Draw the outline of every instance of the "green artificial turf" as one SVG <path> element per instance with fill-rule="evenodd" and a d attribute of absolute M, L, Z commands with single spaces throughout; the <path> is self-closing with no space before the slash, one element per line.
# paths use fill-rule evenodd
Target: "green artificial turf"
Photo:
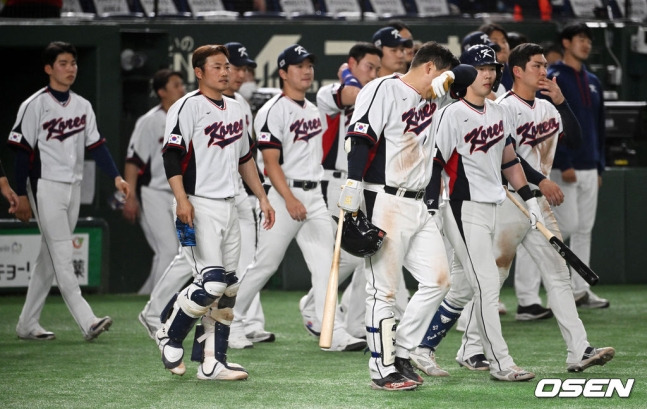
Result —
<path fill-rule="evenodd" d="M 370 390 L 366 355 L 362 352 L 324 352 L 318 349 L 317 341 L 303 329 L 298 308 L 299 292 L 264 291 L 261 295 L 267 321 L 266 329 L 276 333 L 276 343 L 256 344 L 252 350 L 229 350 L 229 361 L 241 364 L 250 372 L 249 380 L 234 382 L 200 381 L 195 377 L 197 363 L 189 361 L 191 343 L 185 340 L 187 373 L 182 377 L 172 375 L 163 368 L 157 348 L 136 318 L 146 301 L 146 297 L 130 295 L 88 295 L 87 299 L 98 316 L 109 315 L 115 320 L 112 328 L 93 342 L 85 342 L 60 296 L 49 296 L 40 323 L 58 337 L 53 341 L 25 341 L 17 339 L 15 327 L 23 301 L 22 297 L 0 295 L 0 408 L 262 408 L 535 408 L 647 408 L 647 352 L 647 286 L 628 286 L 600 286 L 595 289 L 599 295 L 611 300 L 611 308 L 603 310 L 579 310 L 591 343 L 596 346 L 614 346 L 617 351 L 615 359 L 603 367 L 595 366 L 580 374 L 567 373 L 565 369 L 566 349 L 554 318 L 535 322 L 518 322 L 514 320 L 515 299 L 511 288 L 503 288 L 502 299 L 511 311 L 502 318 L 503 330 L 512 355 L 518 365 L 535 372 L 538 377 L 530 382 L 512 383 L 491 381 L 487 372 L 472 372 L 458 366 L 453 359 L 462 334 L 452 329 L 437 353 L 438 363 L 452 374 L 446 378 L 424 377 L 426 382 L 415 391 L 399 392 Z M 630 398 L 534 398 L 538 378 L 606 378 L 636 379 Z"/>

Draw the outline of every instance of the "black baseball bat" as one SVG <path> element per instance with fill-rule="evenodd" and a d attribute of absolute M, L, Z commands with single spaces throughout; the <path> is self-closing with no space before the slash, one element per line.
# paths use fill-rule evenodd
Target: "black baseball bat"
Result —
<path fill-rule="evenodd" d="M 589 285 L 594 286 L 599 280 L 599 276 L 588 266 L 584 263 L 573 253 L 571 249 L 567 246 L 558 238 L 546 228 L 543 224 L 538 222 L 537 224 L 537 228 L 546 238 L 552 246 L 560 255 Z M 506 190 L 507 196 L 528 218 L 529 214 L 527 210 L 510 192 Z"/>

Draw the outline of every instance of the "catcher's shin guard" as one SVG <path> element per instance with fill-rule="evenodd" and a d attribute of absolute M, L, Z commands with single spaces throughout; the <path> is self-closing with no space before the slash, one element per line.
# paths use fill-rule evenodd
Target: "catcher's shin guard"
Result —
<path fill-rule="evenodd" d="M 434 315 L 420 346 L 435 349 L 460 317 L 463 308 L 457 308 L 450 305 L 444 299 Z"/>
<path fill-rule="evenodd" d="M 175 294 L 170 300 L 167 304 L 162 311 L 160 315 L 160 322 L 163 324 L 167 321 L 170 316 L 172 312 L 172 310 L 179 293 L 175 293 Z"/>
<path fill-rule="evenodd" d="M 366 326 L 367 336 L 367 342 L 372 358 L 381 358 L 383 366 L 393 365 L 395 361 L 395 341 L 396 323 L 395 318 L 385 318 L 380 321 L 379 328 L 371 327 Z"/>

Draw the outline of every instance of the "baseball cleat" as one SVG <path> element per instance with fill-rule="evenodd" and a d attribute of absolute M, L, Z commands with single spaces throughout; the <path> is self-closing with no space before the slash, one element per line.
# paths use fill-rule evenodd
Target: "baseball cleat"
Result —
<path fill-rule="evenodd" d="M 601 309 L 607 308 L 611 305 L 608 300 L 600 297 L 594 293 L 589 289 L 586 293 L 586 297 L 585 295 L 578 305 L 576 301 L 577 306 L 581 308 L 596 309 Z"/>
<path fill-rule="evenodd" d="M 489 361 L 487 361 L 486 357 L 482 354 L 478 354 L 464 360 L 457 358 L 456 359 L 459 365 L 473 371 L 484 371 L 489 369 L 490 365 Z"/>
<path fill-rule="evenodd" d="M 529 306 L 523 306 L 519 305 L 517 308 L 517 312 L 515 316 L 515 320 L 520 321 L 530 321 L 544 319 L 552 318 L 553 314 L 552 310 L 548 308 L 545 308 L 538 304 L 533 304 Z"/>
<path fill-rule="evenodd" d="M 581 361 L 575 364 L 568 365 L 567 370 L 569 372 L 580 372 L 592 366 L 597 365 L 602 366 L 613 359 L 615 352 L 614 348 L 610 347 L 596 348 L 589 346 L 584 353 Z"/>
<path fill-rule="evenodd" d="M 401 374 L 397 372 L 390 374 L 383 378 L 377 379 L 372 379 L 371 384 L 372 389 L 380 390 L 395 391 L 412 390 L 417 388 L 418 384 L 408 379 Z"/>
<path fill-rule="evenodd" d="M 261 330 L 257 331 L 256 331 L 246 334 L 246 337 L 250 342 L 255 343 L 261 342 L 270 343 L 275 341 L 275 334 L 267 331 Z"/>
<path fill-rule="evenodd" d="M 228 347 L 235 349 L 246 349 L 254 347 L 253 343 L 240 331 L 235 330 L 230 332 L 228 340 Z"/>
<path fill-rule="evenodd" d="M 151 339 L 155 340 L 155 334 L 157 330 L 157 329 L 152 326 L 147 322 L 143 312 L 141 312 L 138 316 L 138 318 L 139 322 L 143 325 Z"/>
<path fill-rule="evenodd" d="M 186 368 L 182 360 L 183 359 L 184 351 L 181 344 L 176 343 L 166 336 L 162 328 L 156 332 L 156 341 L 160 350 L 162 361 L 166 369 L 167 369 L 173 374 L 181 376 L 186 372 Z"/>
<path fill-rule="evenodd" d="M 526 381 L 534 378 L 535 374 L 531 372 L 525 370 L 517 366 L 513 366 L 504 370 L 492 372 L 490 374 L 492 378 L 496 380 L 516 382 L 517 381 Z"/>
<path fill-rule="evenodd" d="M 344 330 L 340 329 L 334 331 L 333 334 L 332 344 L 330 348 L 325 349 L 321 348 L 324 351 L 334 352 L 353 351 L 358 351 L 364 349 L 367 345 L 365 340 L 353 337 Z"/>
<path fill-rule="evenodd" d="M 90 327 L 90 329 L 84 337 L 86 341 L 91 341 L 95 339 L 102 333 L 105 331 L 108 331 L 113 322 L 109 316 L 107 316 L 102 318 Z"/>
<path fill-rule="evenodd" d="M 26 334 L 22 334 L 18 333 L 18 338 L 25 340 L 53 340 L 56 338 L 54 333 L 50 331 L 47 331 L 43 329 L 32 331 Z"/>
<path fill-rule="evenodd" d="M 435 359 L 435 355 L 433 350 L 429 348 L 417 347 L 414 351 L 410 353 L 410 358 L 413 365 L 424 373 L 430 376 L 449 376 L 448 372 L 439 367 Z"/>
<path fill-rule="evenodd" d="M 397 370 L 406 378 L 414 382 L 418 385 L 421 385 L 425 380 L 416 372 L 411 364 L 410 360 L 406 358 L 396 357 L 394 365 Z"/>
<path fill-rule="evenodd" d="M 215 361 L 215 366 L 209 371 L 205 371 L 207 364 L 203 363 L 198 367 L 197 378 L 201 380 L 226 380 L 230 381 L 235 380 L 244 380 L 248 378 L 248 373 L 241 365 L 233 363 L 222 363 L 218 361 Z"/>

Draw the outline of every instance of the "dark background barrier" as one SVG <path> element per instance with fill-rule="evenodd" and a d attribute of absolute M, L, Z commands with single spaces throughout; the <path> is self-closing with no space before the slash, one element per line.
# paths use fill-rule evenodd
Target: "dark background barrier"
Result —
<path fill-rule="evenodd" d="M 51 40 L 67 41 L 76 45 L 79 52 L 79 75 L 73 90 L 89 100 L 96 111 L 99 130 L 105 138 L 119 168 L 123 169 L 126 147 L 136 119 L 157 102 L 150 92 L 149 79 L 158 68 L 170 67 L 185 74 L 189 89 L 196 88 L 191 65 L 191 51 L 201 44 L 239 41 L 245 44 L 251 57 L 259 63 L 256 72 L 259 87 L 278 87 L 276 56 L 289 44 L 299 43 L 318 57 L 315 73 L 316 81 L 308 97 L 313 100 L 317 87 L 336 80 L 337 67 L 342 63 L 349 48 L 355 41 L 369 41 L 374 31 L 387 24 L 383 22 L 367 22 L 276 20 L 218 21 L 134 19 L 130 20 L 96 21 L 38 20 L 0 21 L 0 52 L 5 56 L 2 75 L 3 103 L 0 112 L 0 135 L 8 136 L 20 103 L 47 82 L 39 57 L 43 47 Z M 647 168 L 613 168 L 605 174 L 593 242 L 592 267 L 601 277 L 602 282 L 624 283 L 647 282 L 643 270 L 647 241 L 642 231 L 647 221 L 639 206 L 647 199 L 647 193 L 640 183 L 647 177 Z M 91 204 L 82 206 L 81 215 L 104 219 L 110 227 L 110 259 L 102 289 L 111 292 L 129 292 L 137 290 L 149 272 L 152 254 L 138 225 L 128 224 L 106 204 L 114 189 L 112 181 L 98 171 L 95 199 Z M 632 51 L 631 42 L 640 25 L 633 23 L 593 22 L 594 46 L 589 65 L 605 85 L 605 90 L 615 94 L 618 100 L 645 100 L 647 95 L 647 55 Z M 457 55 L 460 50 L 460 39 L 481 24 L 482 20 L 437 18 L 432 20 L 408 20 L 415 38 L 424 41 L 432 40 L 445 44 Z M 302 289 L 310 286 L 307 270 L 295 246 L 291 246 L 286 257 L 290 260 L 269 283 L 273 286 L 288 289 Z M 531 21 L 522 23 L 502 22 L 507 31 L 523 32 L 533 42 L 555 40 L 560 23 Z M 635 165 L 647 166 L 647 139 L 630 140 L 637 153 Z M 13 159 L 3 142 L 0 157 L 12 181 Z M 622 67 L 621 81 L 617 84 L 610 73 L 618 66 Z M 4 204 L 0 209 L 0 218 L 8 218 Z"/>

